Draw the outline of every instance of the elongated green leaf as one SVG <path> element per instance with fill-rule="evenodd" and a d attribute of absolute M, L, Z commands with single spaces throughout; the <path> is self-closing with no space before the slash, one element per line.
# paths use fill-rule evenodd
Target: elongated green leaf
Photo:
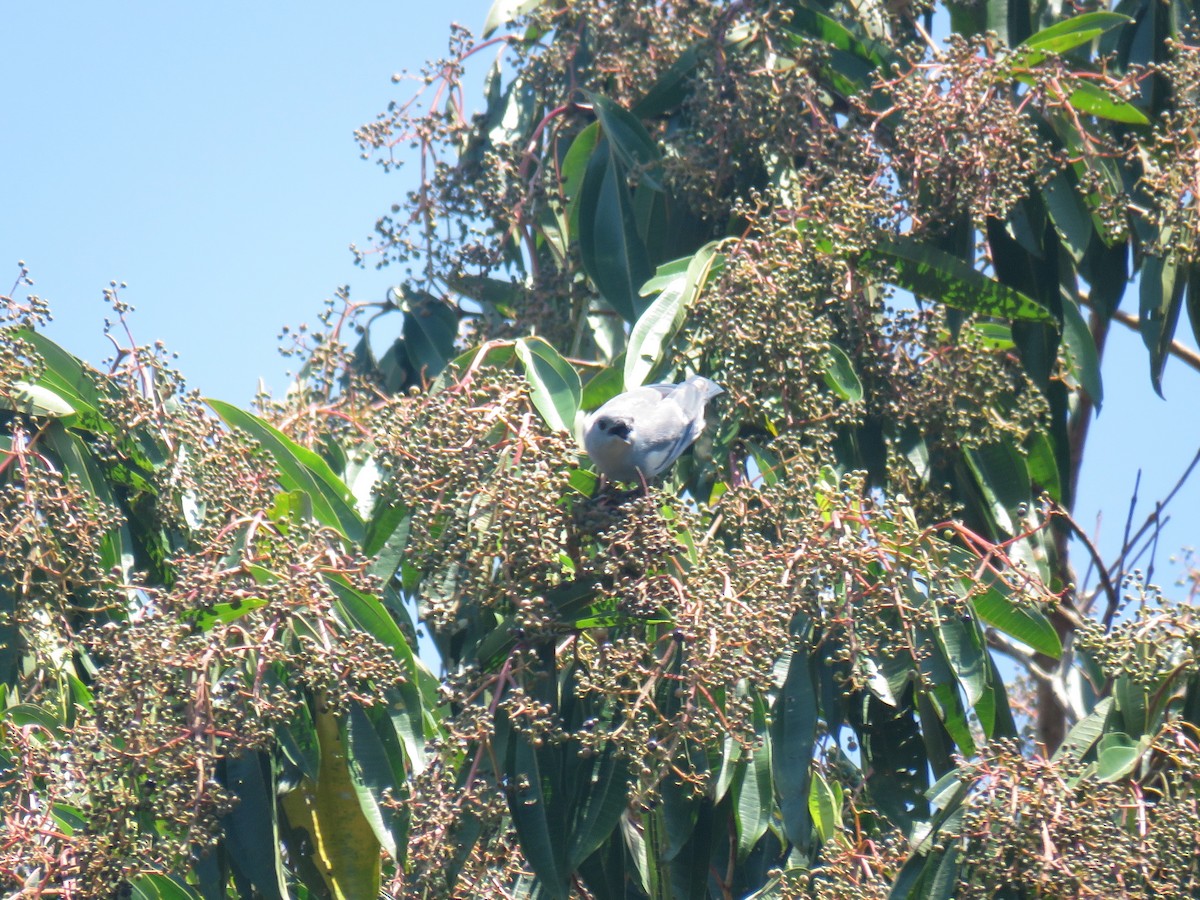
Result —
<path fill-rule="evenodd" d="M 390 649 L 407 674 L 406 680 L 398 687 L 398 697 L 388 697 L 389 713 L 415 772 L 421 772 L 425 763 L 424 717 L 422 697 L 419 686 L 425 673 L 423 664 L 418 660 L 400 628 L 377 597 L 357 590 L 348 583 L 343 576 L 326 576 L 326 582 L 339 598 L 335 607 L 344 620 L 374 637 Z"/>
<path fill-rule="evenodd" d="M 281 485 L 288 490 L 304 490 L 312 498 L 314 515 L 321 523 L 335 529 L 352 542 L 361 544 L 365 531 L 362 521 L 353 506 L 353 496 L 349 489 L 331 470 L 325 460 L 312 451 L 301 446 L 261 419 L 230 404 L 213 399 L 206 399 L 206 403 L 231 427 L 240 429 L 259 441 L 275 460 Z"/>
<path fill-rule="evenodd" d="M 709 243 L 696 252 L 681 270 L 682 259 L 659 268 L 657 275 L 646 284 L 641 293 L 660 290 L 659 295 L 638 319 L 631 331 L 626 356 L 624 373 L 625 389 L 643 385 L 662 361 L 666 349 L 674 338 L 683 322 L 688 308 L 699 294 L 707 280 L 710 271 L 719 260 L 715 243 Z"/>
<path fill-rule="evenodd" d="M 1174 257 L 1147 257 L 1143 265 L 1140 281 L 1140 309 L 1139 322 L 1142 338 L 1150 353 L 1151 379 L 1155 391 L 1162 397 L 1162 377 L 1182 306 L 1187 277 L 1186 272 L 1182 272 Z"/>
<path fill-rule="evenodd" d="M 792 9 L 792 14 L 787 26 L 788 30 L 804 33 L 870 64 L 874 68 L 886 68 L 892 63 L 898 61 L 896 55 L 888 48 L 870 40 L 857 37 L 843 24 L 830 16 L 804 5 L 796 4 Z"/>
<path fill-rule="evenodd" d="M 863 386 L 855 370 L 852 362 L 845 352 L 835 344 L 827 344 L 826 353 L 830 363 L 824 374 L 824 381 L 838 396 L 849 402 L 858 402 L 862 400 L 863 394 Z"/>
<path fill-rule="evenodd" d="M 680 105 L 688 94 L 688 79 L 695 72 L 702 54 L 707 48 L 707 44 L 701 43 L 690 47 L 663 73 L 642 98 L 632 107 L 631 112 L 634 116 L 642 118 L 653 118 Z"/>
<path fill-rule="evenodd" d="M 624 388 L 623 365 L 623 359 L 618 359 L 614 364 L 601 370 L 591 377 L 584 386 L 582 395 L 581 408 L 586 411 L 591 411 L 596 409 L 608 400 L 622 392 Z"/>
<path fill-rule="evenodd" d="M 975 632 L 951 610 L 941 610 L 934 622 L 934 630 L 940 647 L 956 679 L 963 689 L 969 706 L 974 707 L 982 697 L 987 687 L 986 667 L 983 646 L 977 642 Z"/>
<path fill-rule="evenodd" d="M 892 281 L 919 296 L 970 312 L 1004 318 L 1055 323 L 1051 312 L 1031 298 L 988 277 L 952 255 L 904 237 L 884 237 L 865 257 L 885 260 L 891 264 L 894 274 Z"/>
<path fill-rule="evenodd" d="M 793 649 L 786 678 L 772 712 L 771 743 L 771 761 L 785 833 L 790 841 L 802 849 L 810 845 L 812 824 L 808 806 L 809 783 L 817 720 L 816 693 L 810 669 L 809 654 L 802 649 Z"/>
<path fill-rule="evenodd" d="M 582 397 L 582 390 L 578 373 L 549 343 L 539 337 L 526 337 L 516 342 L 515 350 L 524 367 L 526 376 L 531 388 L 531 398 L 535 407 L 549 425 L 556 430 L 572 432 Z"/>
<path fill-rule="evenodd" d="M 570 869 L 575 870 L 613 834 L 628 803 L 628 792 L 631 776 L 628 765 L 615 754 L 610 747 L 588 759 L 592 763 L 581 768 L 579 774 L 587 779 L 586 784 L 580 786 L 582 795 L 570 809 L 571 825 L 567 851 L 567 862 Z"/>
<path fill-rule="evenodd" d="M 0 407 L 29 415 L 56 417 L 72 416 L 77 410 L 69 401 L 51 389 L 42 385 L 19 381 L 13 383 L 9 392 L 5 394 L 0 394 Z"/>
<path fill-rule="evenodd" d="M 459 320 L 457 311 L 439 298 L 425 292 L 415 292 L 405 288 L 402 307 L 405 313 L 402 338 L 414 382 L 420 384 L 436 378 L 454 356 Z"/>
<path fill-rule="evenodd" d="M 771 742 L 765 704 L 756 692 L 753 696 L 753 720 L 757 737 L 760 742 L 753 750 L 745 754 L 737 765 L 733 788 L 735 826 L 737 830 L 738 859 L 745 860 L 766 831 L 774 808 L 771 774 Z"/>
<path fill-rule="evenodd" d="M 1069 299 L 1063 299 L 1063 336 L 1069 350 L 1072 372 L 1099 410 L 1103 402 L 1103 391 L 1100 368 L 1100 359 L 1091 331 L 1078 306 Z"/>
<path fill-rule="evenodd" d="M 661 158 L 660 151 L 638 118 L 613 101 L 601 95 L 587 93 L 605 136 L 622 163 L 631 170 L 637 170 L 641 180 L 656 190 L 663 190 L 653 176 L 654 170 Z"/>
<path fill-rule="evenodd" d="M 1100 738 L 1097 747 L 1098 751 L 1096 777 L 1102 782 L 1112 782 L 1117 781 L 1131 774 L 1137 767 L 1142 757 L 1152 742 L 1151 736 L 1145 734 L 1137 741 L 1120 731 L 1106 734 Z"/>
<path fill-rule="evenodd" d="M 1103 734 L 1104 726 L 1114 702 L 1113 698 L 1109 697 L 1100 701 L 1090 713 L 1075 724 L 1068 733 L 1055 754 L 1054 759 L 1066 758 L 1081 761 Z"/>
<path fill-rule="evenodd" d="M 262 758 L 259 753 L 248 751 L 241 755 L 228 757 L 224 761 L 224 784 L 239 801 L 222 819 L 226 837 L 225 846 L 234 864 L 262 895 L 270 900 L 285 900 L 289 895 L 280 848 L 273 779 L 268 780 L 263 771 Z"/>
<path fill-rule="evenodd" d="M 494 0 L 483 25 L 482 35 L 485 39 L 489 37 L 497 30 L 507 25 L 520 16 L 528 14 L 543 4 L 547 0 Z"/>
<path fill-rule="evenodd" d="M 1150 121 L 1143 112 L 1131 103 L 1114 97 L 1096 84 L 1086 81 L 1076 81 L 1071 84 L 1070 93 L 1067 98 L 1069 104 L 1080 111 L 1097 117 L 1127 124 L 1140 125 L 1149 125 Z"/>
<path fill-rule="evenodd" d="M 645 245 L 639 237 L 624 165 L 606 136 L 596 146 L 590 157 L 580 194 L 579 221 L 580 255 L 584 270 L 604 298 L 621 317 L 632 323 L 645 307 L 639 296 L 639 290 L 652 273 Z"/>
<path fill-rule="evenodd" d="M 157 874 L 143 875 L 130 886 L 130 897 L 134 900 L 201 900 L 201 895 L 189 886 L 166 875 Z"/>
<path fill-rule="evenodd" d="M 1013 58 L 1021 64 L 1030 66 L 1038 64 L 1050 53 L 1061 54 L 1092 41 L 1104 33 L 1133 21 L 1130 17 L 1109 11 L 1097 11 L 1072 17 L 1043 29 L 1030 36 L 1014 49 Z"/>
<path fill-rule="evenodd" d="M 1091 213 L 1077 186 L 1077 179 L 1073 170 L 1068 169 L 1051 177 L 1042 188 L 1042 196 L 1048 212 L 1061 240 L 1076 264 L 1082 263 L 1094 231 Z"/>
<path fill-rule="evenodd" d="M 547 796 L 545 778 L 540 765 L 538 754 L 527 735 L 515 733 L 512 738 L 509 765 L 506 775 L 511 786 L 508 793 L 510 814 L 519 838 L 522 851 L 538 878 L 545 896 L 562 900 L 568 896 L 568 883 L 569 872 L 561 855 L 566 851 L 561 824 L 556 821 L 553 827 L 550 819 L 558 819 L 552 813 L 553 798 Z"/>
<path fill-rule="evenodd" d="M 41 358 L 45 367 L 38 382 L 69 403 L 76 412 L 91 414 L 86 426 L 95 430 L 110 431 L 113 427 L 99 417 L 100 393 L 97 384 L 100 376 L 57 344 L 38 332 L 22 328 L 14 332 L 14 339 L 31 345 Z"/>
<path fill-rule="evenodd" d="M 1020 531 L 1019 522 L 1015 517 L 1016 511 L 1021 505 L 1032 502 L 1030 479 L 1024 458 L 1016 448 L 1006 441 L 991 443 L 965 450 L 964 456 L 987 504 L 986 513 L 999 531 L 994 537 L 1014 536 Z"/>
<path fill-rule="evenodd" d="M 829 783 L 820 772 L 814 772 L 810 786 L 809 811 L 817 830 L 819 840 L 823 843 L 828 841 L 840 831 L 842 824 L 842 794 L 841 785 L 836 782 Z"/>
<path fill-rule="evenodd" d="M 1052 624 L 1040 611 L 1020 604 L 993 587 L 971 599 L 972 607 L 983 621 L 1000 631 L 1039 652 L 1056 659 L 1062 655 L 1061 642 Z"/>
<path fill-rule="evenodd" d="M 346 726 L 346 742 L 351 780 L 362 812 L 380 844 L 394 860 L 404 849 L 407 836 L 403 819 L 387 803 L 388 798 L 399 799 L 404 782 L 404 771 L 394 772 L 383 743 L 377 734 L 370 718 L 358 703 L 352 703 Z"/>

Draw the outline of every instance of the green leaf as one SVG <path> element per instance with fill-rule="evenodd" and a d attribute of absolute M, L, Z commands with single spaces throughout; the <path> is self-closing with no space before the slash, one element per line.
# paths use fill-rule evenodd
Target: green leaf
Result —
<path fill-rule="evenodd" d="M 160 874 L 149 874 L 142 876 L 130 885 L 130 892 L 128 896 L 136 900 L 201 900 L 201 895 L 188 885 L 183 884 L 171 877 Z"/>
<path fill-rule="evenodd" d="M 1051 219 L 1061 240 L 1076 264 L 1080 264 L 1084 258 L 1094 230 L 1091 212 L 1076 186 L 1077 180 L 1073 170 L 1068 169 L 1055 174 L 1042 188 L 1042 196 Z"/>
<path fill-rule="evenodd" d="M 515 343 L 516 354 L 524 366 L 526 377 L 531 387 L 531 398 L 535 407 L 550 427 L 556 430 L 573 433 L 576 415 L 580 409 L 582 390 L 578 373 L 548 342 L 538 337 L 525 337 Z"/>
<path fill-rule="evenodd" d="M 1080 762 L 1103 734 L 1105 724 L 1114 702 L 1111 696 L 1100 701 L 1088 715 L 1078 721 L 1070 730 L 1055 754 L 1054 759 L 1072 759 Z"/>
<path fill-rule="evenodd" d="M 1076 81 L 1071 83 L 1071 90 L 1066 102 L 1080 111 L 1097 117 L 1127 124 L 1142 125 L 1149 125 L 1150 121 L 1142 111 L 1129 102 L 1115 98 L 1099 86 L 1088 81 Z"/>
<path fill-rule="evenodd" d="M 624 375 L 625 389 L 631 389 L 643 385 L 663 360 L 665 352 L 683 323 L 686 311 L 702 290 L 711 271 L 722 259 L 716 251 L 716 242 L 703 245 L 691 258 L 675 261 L 659 268 L 658 273 L 641 289 L 643 294 L 659 290 L 659 295 L 637 320 L 631 331 L 625 360 Z"/>
<path fill-rule="evenodd" d="M 747 751 L 737 765 L 733 787 L 735 825 L 737 832 L 737 851 L 739 860 L 745 860 L 765 833 L 769 825 L 774 805 L 771 774 L 772 765 L 771 754 L 772 749 L 765 704 L 756 691 L 753 695 L 753 720 L 758 741 L 753 750 Z"/>
<path fill-rule="evenodd" d="M 1151 735 L 1144 735 L 1136 743 L 1126 734 L 1119 732 L 1104 734 L 1100 739 L 1097 746 L 1098 751 L 1096 776 L 1099 781 L 1108 783 L 1117 781 L 1131 774 L 1137 767 L 1142 757 L 1153 741 Z"/>
<path fill-rule="evenodd" d="M 1200 264 L 1193 264 L 1189 269 L 1187 291 L 1187 307 L 1194 340 L 1200 345 Z"/>
<path fill-rule="evenodd" d="M 962 579 L 961 588 L 964 595 L 976 591 L 970 602 L 975 614 L 986 623 L 1038 652 L 1056 659 L 1061 657 L 1062 645 L 1057 633 L 1048 618 L 1038 609 L 1014 596 L 1012 590 L 999 577 L 985 569 L 976 576 Z M 978 560 L 961 547 L 947 546 L 950 561 L 957 567 L 973 570 L 979 568 Z"/>
<path fill-rule="evenodd" d="M 210 607 L 187 612 L 184 616 L 193 618 L 198 628 L 203 632 L 209 631 L 217 623 L 225 624 L 236 620 L 247 614 L 268 604 L 266 599 L 259 597 L 247 597 L 226 602 L 216 603 Z"/>
<path fill-rule="evenodd" d="M 1057 659 L 1062 656 L 1062 644 L 1053 626 L 1043 613 L 1007 596 L 994 586 L 972 598 L 971 605 L 975 612 L 984 622 L 1042 654 Z"/>
<path fill-rule="evenodd" d="M 247 751 L 240 755 L 225 757 L 223 765 L 225 787 L 240 801 L 222 819 L 226 837 L 225 847 L 234 865 L 267 900 L 282 900 L 290 896 L 281 855 L 273 778 L 269 782 L 263 771 L 263 756 L 257 752 Z"/>
<path fill-rule="evenodd" d="M 819 840 L 824 843 L 833 838 L 842 828 L 842 786 L 836 782 L 829 784 L 820 772 L 814 772 L 810 786 L 809 811 L 818 833 Z"/>
<path fill-rule="evenodd" d="M 996 527 L 1007 536 L 1014 536 L 1020 532 L 1020 523 L 1014 516 L 1015 510 L 1022 504 L 1028 504 L 1032 501 L 1030 479 L 1024 456 L 1006 440 L 964 450 L 964 457 L 979 487 L 988 506 L 986 512 Z"/>
<path fill-rule="evenodd" d="M 589 160 L 580 194 L 579 221 L 579 239 L 581 260 L 584 270 L 602 296 L 623 319 L 633 322 L 644 308 L 638 291 L 651 275 L 651 268 L 646 249 L 637 232 L 637 224 L 626 178 L 626 170 L 606 136 L 596 147 Z"/>
<path fill-rule="evenodd" d="M 510 786 L 508 796 L 510 814 L 519 838 L 522 851 L 538 878 L 542 889 L 548 897 L 565 900 L 569 894 L 567 885 L 569 874 L 560 855 L 565 849 L 562 828 L 551 827 L 549 809 L 551 798 L 547 796 L 545 778 L 540 766 L 539 755 L 526 734 L 516 733 L 512 736 L 506 777 Z"/>
<path fill-rule="evenodd" d="M 399 799 L 404 786 L 403 768 L 398 772 L 393 769 L 386 750 L 367 712 L 355 701 L 351 706 L 346 725 L 346 744 L 351 780 L 362 812 L 379 842 L 393 860 L 398 859 L 404 851 L 407 834 L 404 819 L 387 802 L 389 798 Z"/>
<path fill-rule="evenodd" d="M 797 646 L 792 652 L 786 678 L 772 711 L 771 744 L 771 762 L 784 830 L 789 840 L 798 847 L 806 848 L 810 845 L 812 824 L 808 807 L 809 782 L 817 721 L 816 693 L 810 668 L 809 653 Z"/>
<path fill-rule="evenodd" d="M 402 330 L 402 340 L 415 383 L 420 384 L 434 379 L 440 374 L 454 355 L 459 323 L 458 311 L 439 298 L 425 292 L 415 292 L 405 288 L 403 292 L 404 323 Z"/>
<path fill-rule="evenodd" d="M 577 237 L 579 233 L 580 210 L 583 185 L 590 161 L 601 139 L 600 122 L 596 121 L 588 125 L 576 136 L 562 162 L 559 178 L 562 192 L 567 204 L 566 224 L 570 237 Z"/>
<path fill-rule="evenodd" d="M 637 170 L 640 180 L 656 190 L 662 191 L 661 187 L 653 177 L 653 173 L 661 159 L 660 151 L 638 118 L 608 98 L 591 92 L 584 92 L 593 104 L 593 109 L 613 150 L 624 165 L 630 169 Z"/>
<path fill-rule="evenodd" d="M 949 254 L 902 236 L 882 237 L 874 249 L 865 254 L 866 258 L 878 258 L 888 261 L 893 269 L 893 282 L 919 296 L 970 312 L 1003 318 L 1056 323 L 1051 312 L 1028 296 L 986 276 L 963 261 Z"/>
<path fill-rule="evenodd" d="M 327 575 L 325 581 L 338 597 L 335 608 L 344 621 L 371 635 L 392 651 L 394 657 L 401 665 L 407 676 L 398 689 L 398 698 L 388 698 L 390 715 L 415 771 L 420 773 L 425 763 L 425 750 L 423 702 L 419 686 L 425 671 L 422 663 L 415 658 L 412 649 L 400 628 L 376 596 L 356 590 L 342 575 Z"/>
<path fill-rule="evenodd" d="M 72 416 L 77 410 L 70 402 L 48 387 L 21 381 L 12 382 L 10 390 L 4 394 L 0 394 L 0 407 L 29 415 L 56 417 Z"/>
<path fill-rule="evenodd" d="M 876 42 L 859 38 L 837 20 L 808 6 L 796 4 L 791 7 L 791 16 L 786 27 L 788 31 L 802 32 L 840 50 L 848 53 L 870 64 L 871 68 L 886 68 L 898 59 L 890 49 Z"/>
<path fill-rule="evenodd" d="M 675 62 L 663 72 L 642 98 L 630 109 L 633 115 L 642 119 L 653 118 L 678 106 L 685 100 L 688 94 L 687 81 L 697 68 L 701 55 L 707 48 L 706 43 L 697 43 L 685 50 Z"/>
<path fill-rule="evenodd" d="M 1101 376 L 1099 355 L 1091 331 L 1078 306 L 1072 299 L 1064 298 L 1063 306 L 1063 336 L 1068 347 L 1072 372 L 1094 403 L 1098 411 L 1102 407 L 1103 391 Z"/>
<path fill-rule="evenodd" d="M 1104 33 L 1133 21 L 1129 16 L 1106 11 L 1097 11 L 1072 17 L 1043 29 L 1027 38 L 1013 52 L 1014 61 L 1018 64 L 1030 66 L 1038 64 L 1050 53 L 1061 54 L 1092 41 Z"/>
<path fill-rule="evenodd" d="M 582 796 L 577 795 L 570 811 L 571 825 L 567 851 L 567 862 L 570 869 L 575 870 L 611 836 L 628 804 L 628 792 L 631 776 L 627 764 L 608 746 L 604 751 L 590 756 L 577 774 L 584 783 L 577 786 Z"/>
<path fill-rule="evenodd" d="M 965 692 L 968 705 L 974 707 L 982 698 L 987 687 L 986 665 L 983 646 L 977 642 L 975 632 L 951 610 L 942 609 L 934 620 L 934 629 L 940 648 L 956 679 Z"/>
<path fill-rule="evenodd" d="M 583 387 L 581 408 L 586 411 L 593 411 L 624 390 L 623 362 L 619 358 L 613 365 L 605 367 L 592 376 Z"/>
<path fill-rule="evenodd" d="M 1162 377 L 1169 354 L 1182 305 L 1187 276 L 1186 272 L 1181 272 L 1177 260 L 1172 256 L 1166 257 L 1148 256 L 1143 264 L 1140 280 L 1140 305 L 1139 324 L 1143 341 L 1150 351 L 1151 380 L 1155 391 L 1162 397 Z M 1164 241 L 1170 235 L 1164 234 Z"/>
<path fill-rule="evenodd" d="M 494 0 L 483 25 L 482 35 L 484 39 L 488 38 L 498 29 L 504 27 L 517 18 L 528 14 L 543 4 L 547 0 Z"/>
<path fill-rule="evenodd" d="M 304 490 L 312 499 L 315 519 L 336 530 L 353 543 L 361 544 L 364 537 L 364 526 L 353 505 L 353 496 L 349 489 L 331 470 L 325 460 L 312 451 L 301 446 L 261 419 L 230 404 L 213 399 L 205 400 L 227 425 L 244 431 L 259 442 L 275 460 L 281 486 L 288 490 Z"/>
<path fill-rule="evenodd" d="M 14 331 L 12 339 L 31 345 L 43 361 L 44 367 L 39 383 L 67 401 L 76 412 L 92 414 L 87 426 L 96 430 L 110 431 L 113 427 L 99 417 L 100 395 L 96 382 L 99 376 L 63 348 L 40 333 L 24 328 Z"/>
<path fill-rule="evenodd" d="M 860 402 L 863 397 L 863 386 L 848 355 L 838 345 L 830 343 L 826 348 L 826 355 L 830 364 L 823 374 L 824 381 L 839 397 L 849 402 Z"/>

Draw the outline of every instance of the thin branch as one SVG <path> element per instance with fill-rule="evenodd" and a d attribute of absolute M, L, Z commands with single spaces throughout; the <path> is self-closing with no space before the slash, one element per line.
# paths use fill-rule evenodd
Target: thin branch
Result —
<path fill-rule="evenodd" d="M 1115 608 L 1119 603 L 1119 595 L 1100 554 L 1095 544 L 1068 512 L 1060 508 L 1059 513 L 1066 521 L 1069 529 L 1082 542 L 1097 570 L 1101 583 L 1102 588 L 1107 598 L 1109 608 Z M 1082 611 L 1086 614 L 1090 609 L 1093 601 L 1089 601 Z"/>

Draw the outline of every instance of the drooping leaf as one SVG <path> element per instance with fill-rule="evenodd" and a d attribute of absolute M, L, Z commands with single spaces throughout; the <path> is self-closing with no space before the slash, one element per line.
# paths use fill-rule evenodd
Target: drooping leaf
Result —
<path fill-rule="evenodd" d="M 319 455 L 295 442 L 260 418 L 222 401 L 208 398 L 205 402 L 231 427 L 236 427 L 258 440 L 276 462 L 281 485 L 287 490 L 304 490 L 312 498 L 314 515 L 321 523 L 333 528 L 354 543 L 361 543 L 364 536 L 364 526 L 353 504 L 353 496 L 349 489 L 332 471 Z"/>
<path fill-rule="evenodd" d="M 547 0 L 494 0 L 485 19 L 482 31 L 482 38 L 487 39 L 497 30 L 507 25 L 520 16 L 528 14 L 543 4 Z"/>
<path fill-rule="evenodd" d="M 892 265 L 894 282 L 921 297 L 970 312 L 1002 318 L 1055 323 L 1051 312 L 1031 298 L 985 275 L 952 255 L 904 237 L 884 237 L 866 256 L 885 260 Z"/>
<path fill-rule="evenodd" d="M 1091 331 L 1078 306 L 1073 302 L 1065 300 L 1063 304 L 1063 336 L 1068 348 L 1073 373 L 1099 410 L 1103 402 L 1103 389 L 1101 377 L 1099 355 Z"/>
<path fill-rule="evenodd" d="M 350 777 L 361 810 L 380 845 L 394 859 L 399 859 L 404 852 L 407 833 L 405 818 L 388 803 L 389 799 L 399 799 L 404 783 L 405 773 L 403 766 L 393 767 L 384 744 L 376 732 L 370 716 L 359 703 L 352 703 L 347 721 L 346 740 Z"/>
<path fill-rule="evenodd" d="M 459 313 L 445 302 L 425 292 L 417 292 L 406 288 L 403 292 L 404 323 L 402 330 L 402 341 L 409 363 L 413 381 L 419 385 L 432 380 L 438 376 L 454 356 L 459 324 Z"/>
<path fill-rule="evenodd" d="M 1034 66 L 1044 60 L 1048 54 L 1062 54 L 1094 40 L 1105 33 L 1133 21 L 1131 17 L 1108 11 L 1095 11 L 1072 17 L 1042 29 L 1024 40 L 1013 52 L 1013 58 L 1019 65 Z"/>
<path fill-rule="evenodd" d="M 1142 338 L 1150 353 L 1151 380 L 1155 391 L 1162 397 L 1162 378 L 1182 306 L 1187 277 L 1186 272 L 1181 272 L 1177 260 L 1172 256 L 1150 256 L 1144 261 L 1140 281 L 1140 310 L 1139 321 Z"/>
<path fill-rule="evenodd" d="M 848 355 L 837 344 L 829 343 L 826 348 L 826 354 L 830 363 L 823 376 L 825 382 L 839 397 L 849 402 L 860 402 L 863 397 L 863 386 Z"/>
<path fill-rule="evenodd" d="M 704 287 L 710 272 L 721 261 L 714 242 L 701 247 L 682 267 L 683 260 L 678 260 L 659 268 L 658 274 L 643 287 L 642 293 L 661 291 L 658 296 L 636 321 L 631 332 L 625 360 L 624 375 L 625 389 L 631 389 L 644 384 L 661 362 L 666 349 L 682 324 L 686 311 Z"/>
<path fill-rule="evenodd" d="M 267 900 L 285 900 L 289 895 L 284 865 L 280 853 L 279 832 L 274 799 L 275 795 L 273 780 L 264 773 L 265 760 L 260 753 L 247 751 L 239 756 L 226 757 L 223 766 L 225 785 L 240 801 L 222 819 L 226 837 L 225 846 L 234 864 Z"/>
<path fill-rule="evenodd" d="M 524 367 L 526 377 L 530 385 L 532 402 L 547 423 L 556 430 L 572 432 L 582 397 L 582 390 L 578 373 L 549 343 L 539 337 L 525 337 L 516 342 L 515 350 Z"/>
<path fill-rule="evenodd" d="M 793 649 L 785 680 L 772 711 L 771 740 L 771 762 L 784 830 L 789 840 L 799 847 L 806 848 L 810 845 L 812 822 L 808 808 L 809 783 L 817 721 L 817 709 L 814 683 L 811 675 L 809 654 L 799 647 Z"/>
<path fill-rule="evenodd" d="M 662 189 L 654 177 L 654 170 L 661 158 L 660 151 L 638 118 L 607 97 L 590 92 L 588 96 L 610 146 L 620 160 L 628 169 L 637 171 L 639 178 L 656 190 Z"/>
<path fill-rule="evenodd" d="M 13 383 L 8 391 L 0 395 L 0 409 L 8 409 L 28 415 L 55 417 L 72 416 L 76 411 L 75 407 L 66 399 L 50 388 L 39 384 L 18 381 Z"/>
<path fill-rule="evenodd" d="M 637 225 L 627 180 L 627 170 L 606 136 L 596 146 L 591 154 L 580 193 L 579 220 L 579 240 L 581 261 L 585 271 L 602 296 L 622 318 L 630 322 L 635 321 L 645 306 L 638 292 L 651 275 L 651 267 L 645 246 L 638 234 Z"/>

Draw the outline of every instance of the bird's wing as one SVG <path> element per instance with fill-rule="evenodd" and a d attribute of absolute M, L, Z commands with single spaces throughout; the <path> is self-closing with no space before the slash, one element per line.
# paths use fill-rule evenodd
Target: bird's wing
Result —
<path fill-rule="evenodd" d="M 638 435 L 641 468 L 647 477 L 653 477 L 671 465 L 695 439 L 703 425 L 703 401 L 699 405 L 698 415 L 693 415 L 676 401 L 676 394 L 671 394 L 657 404 L 647 422 L 639 422 Z"/>

